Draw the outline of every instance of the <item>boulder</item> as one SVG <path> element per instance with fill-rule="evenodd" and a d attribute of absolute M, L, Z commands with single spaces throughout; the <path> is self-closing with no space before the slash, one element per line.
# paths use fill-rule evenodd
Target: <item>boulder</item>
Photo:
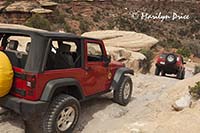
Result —
<path fill-rule="evenodd" d="M 58 3 L 50 1 L 46 1 L 43 0 L 39 1 L 39 2 L 42 7 L 55 7 L 59 4 Z"/>
<path fill-rule="evenodd" d="M 124 48 L 129 49 L 139 49 L 146 48 L 148 49 L 155 45 L 158 41 L 158 40 L 154 38 L 144 34 L 140 33 L 133 32 L 127 31 L 123 31 L 109 30 L 106 30 L 102 31 L 97 31 L 87 32 L 81 35 L 87 37 L 91 37 L 95 38 L 102 39 L 107 46 L 112 46 Z"/>
<path fill-rule="evenodd" d="M 111 54 L 112 60 L 120 61 L 123 62 L 126 66 L 131 68 L 135 70 L 133 71 L 139 71 L 141 69 L 141 65 L 140 64 L 147 58 L 144 55 L 138 52 L 134 52 L 126 49 L 124 48 L 120 48 L 116 47 L 106 46 L 107 51 L 110 56 Z"/>
<path fill-rule="evenodd" d="M 32 9 L 33 11 L 34 8 L 38 8 L 39 6 L 39 4 L 37 2 L 33 1 L 17 1 L 11 4 L 7 7 L 6 6 L 6 10 L 5 8 L 6 12 L 17 12 L 30 13 Z"/>
<path fill-rule="evenodd" d="M 5 3 L 5 1 L 0 1 L 0 12 L 4 9 L 6 8 Z"/>
<path fill-rule="evenodd" d="M 30 11 L 33 13 L 42 14 L 49 14 L 53 12 L 53 11 L 49 9 L 40 8 L 36 8 Z"/>
<path fill-rule="evenodd" d="M 174 110 L 179 111 L 183 110 L 185 108 L 191 107 L 192 103 L 192 100 L 190 99 L 192 99 L 190 95 L 188 94 L 186 95 L 175 101 L 175 102 L 172 106 Z"/>
<path fill-rule="evenodd" d="M 82 35 L 82 36 L 95 38 L 103 40 L 104 43 L 106 47 L 107 51 L 111 56 L 113 60 L 115 60 L 123 62 L 128 67 L 132 68 L 136 71 L 138 71 L 143 67 L 144 61 L 146 58 L 144 55 L 138 52 L 134 52 L 137 51 L 138 51 L 144 48 L 147 49 L 148 49 L 155 45 L 158 41 L 158 40 L 152 37 L 148 36 L 144 34 L 134 32 L 126 31 L 106 30 L 102 31 L 97 31 L 87 32 L 83 34 Z"/>

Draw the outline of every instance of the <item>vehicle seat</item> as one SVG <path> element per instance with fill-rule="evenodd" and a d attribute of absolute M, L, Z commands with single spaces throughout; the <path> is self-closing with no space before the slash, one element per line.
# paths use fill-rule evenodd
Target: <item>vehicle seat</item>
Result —
<path fill-rule="evenodd" d="M 74 67 L 73 58 L 71 54 L 70 53 L 71 46 L 66 44 L 61 44 L 63 45 L 60 45 L 57 51 L 55 58 L 55 68 L 58 69 L 72 68 Z"/>
<path fill-rule="evenodd" d="M 17 47 L 18 49 L 19 42 L 15 40 L 10 40 L 9 44 L 8 42 L 8 47 L 5 51 L 6 54 L 11 62 L 12 65 L 18 67 L 20 66 L 19 60 L 17 56 L 18 54 Z"/>

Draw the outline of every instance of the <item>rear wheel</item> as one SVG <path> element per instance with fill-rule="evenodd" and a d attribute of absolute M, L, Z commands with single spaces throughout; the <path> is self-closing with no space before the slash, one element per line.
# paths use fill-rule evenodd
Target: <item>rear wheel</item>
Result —
<path fill-rule="evenodd" d="M 159 76 L 157 75 L 159 75 L 161 71 L 160 68 L 156 67 L 155 71 L 155 75 Z"/>
<path fill-rule="evenodd" d="M 114 101 L 119 104 L 124 106 L 128 104 L 131 98 L 132 92 L 132 81 L 130 77 L 126 76 L 124 76 L 123 80 L 121 85 L 118 89 L 114 90 Z"/>
<path fill-rule="evenodd" d="M 45 117 L 43 122 L 44 132 L 45 133 L 71 133 L 73 130 L 78 121 L 80 110 L 80 105 L 78 101 L 78 100 L 71 96 L 62 94 L 55 98 L 51 104 Z"/>
<path fill-rule="evenodd" d="M 177 78 L 180 79 L 184 79 L 185 77 L 185 70 L 179 70 L 177 74 Z"/>

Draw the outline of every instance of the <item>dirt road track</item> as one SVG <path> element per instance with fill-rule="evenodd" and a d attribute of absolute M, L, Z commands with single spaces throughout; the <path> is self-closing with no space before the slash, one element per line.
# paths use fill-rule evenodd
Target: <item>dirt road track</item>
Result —
<path fill-rule="evenodd" d="M 164 92 L 174 84 L 180 81 L 173 77 L 160 77 L 148 74 L 146 75 L 140 74 L 136 74 L 132 78 L 134 85 L 134 91 L 132 100 L 128 106 L 124 107 L 112 102 L 112 93 L 82 103 L 82 113 L 78 124 L 75 130 L 75 133 L 126 133 L 145 132 L 149 132 L 149 130 L 156 127 L 153 122 L 157 117 L 162 110 L 163 106 L 161 101 L 160 105 L 158 101 L 160 95 Z M 1 116 L 0 121 L 0 133 L 23 133 L 24 125 L 20 117 L 13 113 L 9 113 L 5 116 Z M 186 77 L 191 77 L 192 68 L 187 68 Z"/>

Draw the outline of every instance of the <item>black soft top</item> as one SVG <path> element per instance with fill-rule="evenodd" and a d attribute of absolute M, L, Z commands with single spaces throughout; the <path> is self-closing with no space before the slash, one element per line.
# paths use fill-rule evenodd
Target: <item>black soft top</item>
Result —
<path fill-rule="evenodd" d="M 38 29 L 25 26 L 21 25 L 9 24 L 0 24 L 0 32 L 5 33 L 13 33 L 24 34 L 33 35 L 35 34 L 47 37 L 65 37 L 80 38 L 80 37 L 74 34 L 70 33 L 69 33 L 53 32 L 45 30 Z"/>
<path fill-rule="evenodd" d="M 100 39 L 90 38 L 86 37 L 78 36 L 72 33 L 56 32 L 49 31 L 40 29 L 33 28 L 22 25 L 10 24 L 4 24 L 0 23 L 0 33 L 6 33 L 21 34 L 28 35 L 32 36 L 37 35 L 43 36 L 49 38 L 64 38 L 68 37 L 66 38 L 82 39 L 87 39 L 98 40 Z"/>
<path fill-rule="evenodd" d="M 40 73 L 41 71 L 42 73 L 45 68 L 45 62 L 48 55 L 49 44 L 49 40 L 52 38 L 58 39 L 56 38 L 69 39 L 74 39 L 78 41 L 83 42 L 80 40 L 86 39 L 99 40 L 97 39 L 84 37 L 78 36 L 74 34 L 69 33 L 53 32 L 48 31 L 44 30 L 27 27 L 28 26 L 9 24 L 0 24 L 0 34 L 14 34 L 19 35 L 30 36 L 31 38 L 31 42 L 30 49 L 31 49 L 29 52 L 26 63 L 25 68 L 24 68 L 26 72 Z"/>

